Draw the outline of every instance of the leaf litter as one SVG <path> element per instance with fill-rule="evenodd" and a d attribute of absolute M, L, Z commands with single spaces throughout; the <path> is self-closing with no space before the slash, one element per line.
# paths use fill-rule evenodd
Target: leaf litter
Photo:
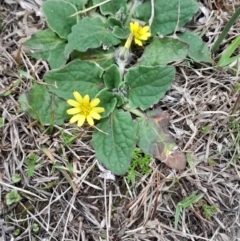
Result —
<path fill-rule="evenodd" d="M 64 146 L 61 140 L 62 128 L 56 125 L 52 135 L 45 129 L 27 115 L 21 112 L 18 101 L 19 95 L 31 87 L 34 82 L 25 76 L 21 78 L 20 84 L 12 88 L 13 84 L 20 78 L 16 67 L 21 67 L 27 73 L 41 82 L 44 73 L 49 70 L 46 62 L 29 59 L 21 50 L 21 63 L 16 62 L 15 57 L 21 43 L 34 32 L 45 27 L 44 19 L 38 13 L 42 2 L 34 0 L 22 1 L 0 0 L 0 18 L 2 22 L 2 29 L 0 35 L 0 89 L 12 90 L 10 94 L 0 98 L 0 115 L 4 123 L 0 130 L 0 188 L 1 192 L 0 219 L 0 239 L 10 240 L 15 230 L 20 227 L 21 231 L 15 240 L 28 240 L 33 237 L 37 240 L 178 240 L 236 240 L 240 235 L 239 231 L 240 169 L 238 162 L 239 158 L 239 109 L 234 116 L 234 122 L 230 123 L 229 118 L 237 96 L 236 86 L 239 82 L 239 77 L 224 69 L 218 71 L 215 67 L 203 66 L 187 67 L 185 63 L 176 63 L 178 70 L 175 80 L 167 94 L 159 103 L 160 108 L 169 112 L 170 118 L 169 130 L 179 148 L 188 155 L 189 166 L 183 171 L 177 171 L 156 160 L 151 161 L 152 174 L 140 177 L 133 188 L 129 187 L 124 177 L 115 177 L 115 181 L 99 178 L 102 173 L 89 142 L 91 131 L 83 129 L 71 146 Z M 201 0 L 201 10 L 187 27 L 204 34 L 205 41 L 210 49 L 230 17 L 233 10 L 238 7 L 237 1 L 219 1 Z M 204 194 L 203 199 L 209 205 L 217 205 L 218 212 L 206 221 L 199 203 L 194 203 L 191 208 L 183 209 L 179 219 L 178 230 L 174 229 L 174 216 L 177 205 L 195 191 Z M 33 179 L 27 176 L 27 166 L 23 160 L 33 152 L 39 158 Z M 42 151 L 43 147 L 47 149 L 55 161 L 61 165 L 61 170 L 66 170 L 78 191 L 74 191 L 62 173 L 53 168 L 53 163 Z M 6 195 L 15 188 L 22 198 L 14 208 L 6 206 Z M 240 24 L 239 19 L 232 28 L 221 48 L 222 52 L 239 32 Z M 79 133 L 79 129 L 66 123 L 63 131 L 69 134 Z M 32 233 L 31 226 L 36 221 L 41 228 L 37 234 Z M 22 180 L 17 186 L 11 181 L 13 176 L 19 174 Z M 72 161 L 73 171 L 69 171 L 68 161 Z"/>

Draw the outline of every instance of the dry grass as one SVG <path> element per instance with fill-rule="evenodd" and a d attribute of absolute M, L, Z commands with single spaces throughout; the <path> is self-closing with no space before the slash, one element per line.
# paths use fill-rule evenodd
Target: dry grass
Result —
<path fill-rule="evenodd" d="M 231 125 L 229 120 L 237 95 L 234 87 L 239 81 L 238 73 L 234 75 L 229 70 L 219 70 L 215 67 L 191 64 L 189 68 L 185 63 L 176 64 L 178 73 L 172 88 L 160 102 L 161 108 L 168 110 L 171 116 L 170 130 L 180 148 L 188 155 L 189 165 L 184 172 L 176 172 L 155 159 L 151 162 L 152 174 L 141 177 L 133 188 L 129 187 L 124 177 L 116 177 L 112 180 L 99 177 L 102 172 L 89 143 L 90 130 L 83 130 L 67 124 L 63 127 L 55 126 L 52 134 L 48 134 L 48 128 L 44 129 L 20 109 L 18 98 L 20 94 L 31 87 L 33 79 L 19 76 L 18 69 L 22 69 L 37 81 L 42 81 L 42 76 L 48 69 L 46 62 L 29 59 L 20 48 L 22 42 L 34 32 L 46 27 L 42 16 L 36 16 L 39 12 L 39 0 L 19 1 L 32 3 L 33 10 L 27 10 L 12 0 L 0 0 L 0 19 L 4 21 L 0 39 L 0 115 L 4 120 L 4 125 L 0 130 L 0 240 L 81 240 L 97 241 L 110 240 L 117 241 L 144 240 L 175 241 L 180 240 L 237 241 L 240 236 L 240 209 L 239 122 L 239 110 L 235 116 L 235 126 Z M 201 10 L 189 27 L 202 34 L 210 49 L 234 10 L 240 4 L 236 1 L 201 0 Z M 177 231 L 173 228 L 176 204 L 196 190 L 204 195 L 203 200 L 207 205 L 217 205 L 217 213 L 207 220 L 199 203 L 194 204 L 192 208 L 183 209 Z M 22 198 L 18 205 L 7 207 L 5 203 L 6 193 L 17 188 Z M 36 170 L 33 177 L 29 178 L 27 174 L 27 164 L 23 161 L 34 152 L 37 158 Z M 239 34 L 240 22 L 239 20 L 230 31 L 225 42 L 216 56 Z M 71 146 L 65 146 L 62 132 L 78 136 Z M 15 185 L 11 178 L 16 174 L 20 174 L 21 182 Z M 73 172 L 66 177 L 68 162 L 73 163 Z M 37 234 L 32 231 L 32 226 L 35 222 L 41 228 Z M 18 227 L 21 231 L 18 237 L 12 239 L 13 233 Z M 61 165 L 61 169 L 52 169 L 54 161 Z M 13 85 L 20 77 L 21 81 L 17 87 Z M 6 90 L 11 90 L 11 94 L 3 96 Z"/>

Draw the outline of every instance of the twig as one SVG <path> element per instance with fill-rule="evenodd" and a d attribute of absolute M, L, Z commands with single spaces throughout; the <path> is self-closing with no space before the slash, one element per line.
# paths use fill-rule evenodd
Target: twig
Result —
<path fill-rule="evenodd" d="M 106 0 L 102 2 L 93 6 L 80 11 L 75 13 L 69 17 L 72 17 L 78 14 L 84 13 L 89 11 L 106 3 L 112 1 L 110 0 Z"/>

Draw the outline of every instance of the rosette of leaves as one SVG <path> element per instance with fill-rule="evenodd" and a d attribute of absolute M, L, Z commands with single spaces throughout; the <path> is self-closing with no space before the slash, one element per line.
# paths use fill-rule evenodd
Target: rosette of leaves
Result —
<path fill-rule="evenodd" d="M 155 0 L 153 6 L 151 6 L 152 1 L 129 1 L 125 0 L 111 1 L 101 5 L 102 0 L 76 0 L 66 1 L 49 0 L 43 3 L 42 8 L 49 29 L 42 30 L 33 35 L 24 45 L 28 50 L 30 55 L 38 59 L 43 59 L 49 63 L 51 70 L 44 75 L 44 84 L 35 83 L 32 88 L 21 95 L 20 100 L 21 106 L 24 111 L 28 112 L 31 117 L 37 119 L 42 125 L 53 124 L 63 125 L 66 120 L 70 118 L 66 113 L 68 107 L 66 100 L 71 99 L 73 91 L 77 91 L 82 95 L 88 94 L 91 99 L 98 97 L 101 101 L 101 106 L 106 109 L 96 127 L 102 131 L 94 130 L 91 143 L 96 152 L 96 156 L 109 170 L 118 175 L 124 175 L 130 166 L 132 153 L 136 146 L 140 147 L 145 154 L 150 155 L 163 161 L 169 166 L 174 168 L 183 169 L 186 163 L 184 154 L 174 150 L 176 146 L 167 130 L 169 117 L 158 108 L 150 112 L 149 108 L 158 103 L 169 89 L 175 75 L 175 68 L 168 63 L 184 60 L 187 56 L 196 62 L 210 62 L 211 60 L 207 47 L 198 35 L 190 32 L 175 35 L 194 15 L 198 10 L 199 6 L 195 0 L 173 0 L 169 1 Z M 138 59 L 123 74 L 120 70 L 114 57 L 116 51 L 123 46 L 130 32 L 129 25 L 132 18 L 147 23 L 152 22 L 151 29 L 152 38 L 147 41 L 143 50 L 139 51 L 140 47 L 133 48 Z M 138 52 L 143 52 L 139 57 Z"/>

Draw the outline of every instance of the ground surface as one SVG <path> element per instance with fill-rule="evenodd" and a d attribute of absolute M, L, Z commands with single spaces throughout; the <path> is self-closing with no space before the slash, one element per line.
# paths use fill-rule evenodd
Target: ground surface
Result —
<path fill-rule="evenodd" d="M 190 165 L 182 172 L 175 171 L 154 159 L 151 164 L 152 171 L 150 175 L 140 177 L 134 187 L 128 187 L 125 177 L 116 177 L 115 181 L 98 177 L 102 173 L 89 143 L 89 137 L 91 133 L 67 124 L 63 127 L 66 134 L 81 133 L 71 146 L 65 146 L 62 134 L 62 127 L 54 126 L 54 135 L 50 135 L 25 113 L 21 111 L 18 100 L 20 94 L 31 87 L 34 78 L 41 81 L 42 76 L 48 69 L 47 62 L 30 59 L 19 47 L 23 41 L 36 31 L 45 28 L 45 23 L 39 11 L 41 0 L 0 0 L 0 54 L 0 116 L 5 121 L 0 131 L 0 240 L 114 240 L 146 240 L 188 240 L 235 241 L 240 240 L 240 193 L 239 110 L 234 116 L 234 125 L 229 120 L 238 95 L 236 87 L 239 82 L 239 73 L 209 65 L 187 66 L 183 63 L 177 63 L 178 74 L 171 89 L 159 104 L 164 109 L 170 113 L 171 119 L 170 130 L 180 148 L 187 154 Z M 210 49 L 234 11 L 239 5 L 239 1 L 229 0 L 201 0 L 201 9 L 188 27 L 202 35 Z M 184 209 L 180 216 L 178 230 L 173 229 L 176 205 L 194 191 L 202 194 L 202 204 L 198 202 L 191 208 Z M 78 190 L 74 191 L 63 169 L 52 170 L 53 160 L 59 160 L 65 168 L 69 160 L 73 163 L 74 173 L 71 177 Z M 216 59 L 227 46 L 240 32 L 240 19 L 232 28 L 221 48 L 214 58 Z M 6 206 L 6 194 L 15 189 L 21 194 L 21 201 L 16 205 Z M 28 177 L 25 159 L 30 157 L 33 152 L 38 161 L 32 178 Z M 217 212 L 207 219 L 204 214 L 203 204 L 217 207 Z M 20 175 L 21 181 L 15 185 L 11 179 L 16 174 Z M 30 76 L 21 76 L 18 69 L 24 70 Z M 39 227 L 38 233 L 32 230 L 34 224 Z M 62 156 L 58 154 L 61 149 Z"/>

